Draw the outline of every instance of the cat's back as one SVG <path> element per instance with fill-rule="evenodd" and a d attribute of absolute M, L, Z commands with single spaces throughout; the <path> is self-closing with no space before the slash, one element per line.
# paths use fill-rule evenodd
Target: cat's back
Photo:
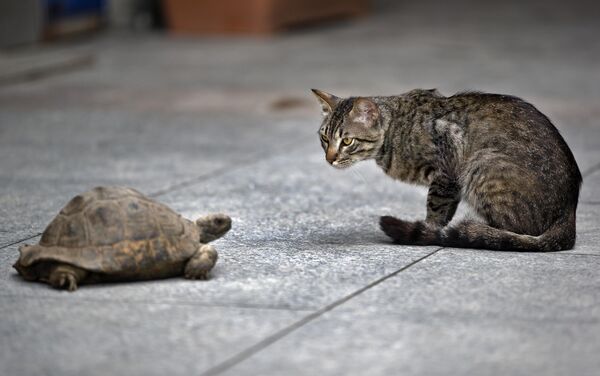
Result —
<path fill-rule="evenodd" d="M 448 98 L 449 110 L 461 124 L 472 148 L 491 148 L 495 150 L 520 154 L 527 150 L 528 155 L 538 154 L 574 161 L 571 151 L 557 129 L 548 118 L 531 104 L 517 97 L 507 95 L 480 93 L 462 93 Z"/>
<path fill-rule="evenodd" d="M 531 104 L 517 97 L 508 95 L 468 92 L 455 95 L 447 98 L 448 113 L 461 122 L 463 127 L 465 140 L 468 146 L 467 153 L 471 154 L 485 150 L 499 154 L 530 171 L 536 171 L 545 184 L 567 184 L 578 188 L 582 180 L 581 174 L 571 151 L 558 130 L 546 116 Z"/>

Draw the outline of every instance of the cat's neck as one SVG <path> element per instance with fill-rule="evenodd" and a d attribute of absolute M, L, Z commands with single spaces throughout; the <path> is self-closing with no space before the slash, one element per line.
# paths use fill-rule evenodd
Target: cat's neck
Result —
<path fill-rule="evenodd" d="M 373 99 L 377 104 L 380 111 L 379 126 L 384 130 L 383 135 L 383 139 L 378 153 L 375 158 L 376 164 L 382 168 L 386 174 L 391 165 L 394 152 L 394 148 L 393 137 L 391 136 L 393 125 L 393 120 L 399 104 L 398 97 L 379 97 Z"/>
<path fill-rule="evenodd" d="M 377 164 L 387 173 L 391 167 L 395 156 L 397 157 L 403 154 L 401 150 L 395 150 L 411 142 L 401 142 L 410 139 L 414 128 L 419 127 L 424 123 L 431 122 L 438 116 L 445 111 L 445 97 L 441 96 L 437 91 L 417 89 L 398 96 L 380 97 L 374 97 L 373 100 L 377 103 L 380 110 L 380 121 L 379 125 L 384 130 L 382 143 L 379 151 L 375 159 Z"/>

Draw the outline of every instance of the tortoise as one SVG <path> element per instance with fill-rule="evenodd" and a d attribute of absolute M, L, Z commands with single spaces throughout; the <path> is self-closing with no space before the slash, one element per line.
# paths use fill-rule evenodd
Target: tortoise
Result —
<path fill-rule="evenodd" d="M 25 280 L 45 282 L 58 289 L 77 290 L 78 284 L 106 282 L 156 279 L 183 275 L 187 279 L 206 279 L 217 260 L 217 253 L 214 247 L 206 244 L 224 235 L 231 227 L 231 218 L 223 214 L 213 214 L 202 217 L 193 222 L 182 217 L 165 205 L 146 197 L 134 189 L 125 187 L 97 187 L 73 198 L 50 223 L 43 233 L 38 245 L 24 245 L 19 248 L 20 256 L 14 267 Z"/>

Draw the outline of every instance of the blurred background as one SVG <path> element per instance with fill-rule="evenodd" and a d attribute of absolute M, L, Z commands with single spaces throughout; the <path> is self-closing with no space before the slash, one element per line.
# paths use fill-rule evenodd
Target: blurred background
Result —
<path fill-rule="evenodd" d="M 450 1 L 366 0 L 196 0 L 4 0 L 0 5 L 0 83 L 16 82 L 87 68 L 87 74 L 77 76 L 80 85 L 96 83 L 93 93 L 79 86 L 78 98 L 114 105 L 125 97 L 132 99 L 128 106 L 156 105 L 178 110 L 226 106 L 262 108 L 281 93 L 295 96 L 274 104 L 278 108 L 302 107 L 300 99 L 310 86 L 356 94 L 391 94 L 417 87 L 437 87 L 446 94 L 467 89 L 504 92 L 529 97 L 561 98 L 573 92 L 598 98 L 599 16 L 597 2 L 577 0 L 489 1 L 463 0 Z M 203 103 L 193 103 L 201 95 L 207 95 Z M 222 96 L 227 96 L 227 103 L 219 103 Z"/>

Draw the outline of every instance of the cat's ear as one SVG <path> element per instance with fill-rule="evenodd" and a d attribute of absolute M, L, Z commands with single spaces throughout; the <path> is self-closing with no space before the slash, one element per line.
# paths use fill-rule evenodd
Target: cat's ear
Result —
<path fill-rule="evenodd" d="M 377 120 L 379 117 L 379 110 L 377 104 L 370 100 L 366 98 L 357 98 L 354 103 L 351 111 L 349 115 L 354 122 L 361 123 L 367 127 L 371 127 L 377 125 Z"/>
<path fill-rule="evenodd" d="M 336 97 L 336 96 L 317 89 L 311 89 L 311 90 L 317 98 L 322 107 L 323 114 L 324 116 L 328 115 L 339 102 L 340 98 Z"/>

